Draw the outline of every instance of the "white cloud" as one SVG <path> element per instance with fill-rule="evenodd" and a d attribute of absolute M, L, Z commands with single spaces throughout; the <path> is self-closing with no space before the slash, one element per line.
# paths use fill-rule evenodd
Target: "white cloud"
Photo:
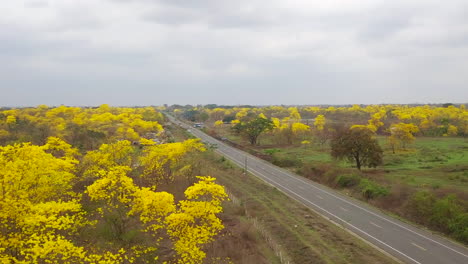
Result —
<path fill-rule="evenodd" d="M 63 89 L 63 94 L 77 93 L 80 83 L 86 83 L 86 87 L 94 87 L 97 96 L 118 88 L 122 97 L 113 96 L 112 100 L 121 103 L 131 99 L 128 95 L 138 91 L 154 98 L 154 104 L 173 103 L 204 103 L 209 98 L 215 103 L 242 103 L 238 97 L 215 96 L 215 89 L 238 89 L 251 95 L 245 102 L 255 104 L 334 103 L 414 102 L 423 99 L 431 102 L 468 101 L 468 93 L 464 87 L 468 80 L 468 4 L 461 0 L 433 1 L 334 0 L 328 1 L 295 0 L 287 1 L 246 0 L 234 1 L 209 0 L 205 1 L 160 0 L 48 0 L 3 1 L 0 22 L 0 93 L 7 94 L 13 88 L 30 89 L 32 94 L 49 94 Z M 87 96 L 63 97 L 54 96 L 55 103 L 88 104 Z M 1 104 L 22 104 L 24 98 L 11 92 Z M 129 104 L 138 104 L 138 98 L 134 98 Z M 67 81 L 76 84 L 68 86 L 62 84 Z M 176 94 L 191 95 L 178 98 Z M 21 82 L 14 76 L 22 76 Z"/>

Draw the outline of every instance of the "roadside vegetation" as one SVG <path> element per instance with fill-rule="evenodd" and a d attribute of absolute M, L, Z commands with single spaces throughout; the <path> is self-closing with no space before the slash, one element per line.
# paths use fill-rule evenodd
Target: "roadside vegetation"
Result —
<path fill-rule="evenodd" d="M 217 181 L 224 185 L 231 198 L 231 202 L 226 205 L 227 211 L 233 211 L 243 225 L 236 235 L 242 237 L 242 243 L 258 245 L 266 245 L 272 253 L 263 254 L 270 257 L 268 263 L 292 263 L 393 263 L 395 261 L 349 233 L 313 212 L 301 204 L 291 199 L 275 188 L 268 185 L 253 175 L 245 174 L 242 169 L 233 164 L 223 157 L 210 150 L 197 154 L 202 164 L 200 174 L 205 175 L 216 175 Z M 170 126 L 169 129 L 177 140 L 181 141 L 191 137 L 185 130 L 175 126 Z M 249 256 L 247 252 L 237 254 L 237 258 L 232 260 L 236 263 L 263 263 L 259 261 L 249 261 Z M 257 246 L 257 252 L 261 252 L 262 247 Z M 222 213 L 220 217 L 224 221 Z"/>
<path fill-rule="evenodd" d="M 253 107 L 218 107 L 214 105 L 196 108 L 181 108 L 174 106 L 170 109 L 177 115 L 191 121 L 204 123 L 206 132 L 216 137 L 225 139 L 229 143 L 277 165 L 291 170 L 303 176 L 336 189 L 436 231 L 442 232 L 464 243 L 468 242 L 468 112 L 463 105 L 456 106 L 448 104 L 437 106 L 374 105 L 362 107 L 358 105 L 346 107 L 282 107 L 274 106 L 257 108 Z M 264 124 L 271 122 L 272 126 L 263 126 L 254 143 L 249 139 L 248 132 L 238 129 L 259 119 L 265 119 Z"/>
<path fill-rule="evenodd" d="M 36 108 L 4 109 L 0 111 L 0 263 L 278 263 L 277 258 L 262 240 L 254 240 L 259 235 L 237 215 L 238 207 L 230 204 L 225 188 L 212 177 L 200 173 L 202 162 L 199 155 L 207 150 L 199 140 L 191 139 L 175 142 L 173 134 L 163 128 L 164 118 L 155 108 L 119 108 L 103 105 L 97 108 L 55 107 L 40 106 Z"/>

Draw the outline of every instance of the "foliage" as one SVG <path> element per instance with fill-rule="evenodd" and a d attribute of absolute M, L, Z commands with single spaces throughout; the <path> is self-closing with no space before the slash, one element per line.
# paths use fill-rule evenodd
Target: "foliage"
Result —
<path fill-rule="evenodd" d="M 107 173 L 108 170 L 116 166 L 124 166 L 131 167 L 133 161 L 133 157 L 135 153 L 135 149 L 132 145 L 130 141 L 123 140 L 110 144 L 102 144 L 98 150 L 88 151 L 84 157 L 80 166 L 82 171 L 84 171 L 83 175 L 90 178 L 95 179 L 101 175 Z"/>
<path fill-rule="evenodd" d="M 466 243 L 468 243 L 468 213 L 464 212 L 457 215 L 449 221 L 449 225 L 448 227 L 453 236 L 457 239 Z"/>
<path fill-rule="evenodd" d="M 201 263 L 206 255 L 199 246 L 213 240 L 213 236 L 219 233 L 223 228 L 221 221 L 216 215 L 222 211 L 221 202 L 228 197 L 223 187 L 214 183 L 215 178 L 209 177 L 199 177 L 199 182 L 186 189 L 185 193 L 186 199 L 175 205 L 173 195 L 166 192 L 156 192 L 148 188 L 140 188 L 134 184 L 132 179 L 125 174 L 130 168 L 117 167 L 88 187 L 87 191 L 91 199 L 99 201 L 105 201 L 105 208 L 101 211 L 103 216 L 119 210 L 120 219 L 115 219 L 114 224 L 118 235 L 125 234 L 125 229 L 130 217 L 137 214 L 146 227 L 145 231 L 149 232 L 157 238 L 153 247 L 157 248 L 160 235 L 158 231 L 165 228 L 173 241 L 175 250 L 179 256 L 177 263 Z"/>
<path fill-rule="evenodd" d="M 69 145 L 57 139 L 53 139 L 54 142 L 58 142 L 66 149 L 71 151 L 61 157 L 54 157 L 52 154 L 45 152 L 54 148 L 49 144 L 42 146 L 37 146 L 26 143 L 11 145 L 0 148 L 0 182 L 1 186 L 0 191 L 0 198 L 4 200 L 10 200 L 25 199 L 34 202 L 45 202 L 65 195 L 69 193 L 72 187 L 72 182 L 76 176 L 73 173 L 77 160 L 70 156 L 72 151 Z"/>
<path fill-rule="evenodd" d="M 448 195 L 442 199 L 437 200 L 434 204 L 432 209 L 432 213 L 430 219 L 430 224 L 440 229 L 444 229 L 449 226 L 449 222 L 456 217 L 462 213 L 462 209 L 460 205 L 457 200 L 455 195 L 451 194 L 452 195 Z"/>
<path fill-rule="evenodd" d="M 259 117 L 249 122 L 242 122 L 237 124 L 232 127 L 234 131 L 239 134 L 244 135 L 249 141 L 251 145 L 253 145 L 257 144 L 257 140 L 260 134 L 267 131 L 271 130 L 273 127 L 273 122 L 270 120 L 263 118 Z"/>
<path fill-rule="evenodd" d="M 462 201 L 452 194 L 446 196 L 438 199 L 435 195 L 426 191 L 419 191 L 412 196 L 409 201 L 407 207 L 411 209 L 409 211 L 417 222 L 428 225 L 434 228 L 448 233 L 461 241 L 468 242 L 468 214 L 464 208 Z"/>
<path fill-rule="evenodd" d="M 302 162 L 301 160 L 296 158 L 297 157 L 278 157 L 278 156 L 273 154 L 273 156 L 272 163 L 280 167 L 292 167 L 299 166 L 303 163 Z"/>
<path fill-rule="evenodd" d="M 324 128 L 326 121 L 325 117 L 323 116 L 325 115 L 319 115 L 315 118 L 314 125 L 318 131 L 322 131 Z"/>
<path fill-rule="evenodd" d="M 340 159 L 345 158 L 356 163 L 356 167 L 360 170 L 362 166 L 375 167 L 381 164 L 383 152 L 378 144 L 377 140 L 372 137 L 372 132 L 367 129 L 354 128 L 336 134 L 331 143 L 331 155 L 335 158 Z"/>
<path fill-rule="evenodd" d="M 68 144 L 53 137 L 46 146 L 37 146 L 26 143 L 0 147 L 0 252 L 3 258 L 11 262 L 52 262 L 63 261 L 70 262 L 85 257 L 82 248 L 74 246 L 65 236 L 75 233 L 80 226 L 84 225 L 83 213 L 78 200 L 71 197 L 77 197 L 71 190 L 73 181 L 75 177 L 73 173 L 76 160 L 66 153 L 60 157 L 56 157 L 45 151 L 62 149 L 69 150 L 68 154 L 74 153 Z"/>
<path fill-rule="evenodd" d="M 274 126 L 273 130 L 273 134 L 277 136 L 278 140 L 281 140 L 288 144 L 292 144 L 296 141 L 305 137 L 309 134 L 310 130 L 309 126 L 299 122 L 290 121 L 292 120 L 288 117 L 281 121 L 277 118 L 271 118 Z"/>
<path fill-rule="evenodd" d="M 98 108 L 59 107 L 51 108 L 44 106 L 0 111 L 0 139 L 1 143 L 20 142 L 0 147 L 0 262 L 5 263 L 154 263 L 159 257 L 158 246 L 163 239 L 170 240 L 174 255 L 170 263 L 201 263 L 205 257 L 203 246 L 214 238 L 224 226 L 216 215 L 222 211 L 221 203 L 227 197 L 223 187 L 215 183 L 212 177 L 200 177 L 198 182 L 185 190 L 186 199 L 176 202 L 173 193 L 156 190 L 156 183 L 148 180 L 148 174 L 158 179 L 171 179 L 178 175 L 191 175 L 191 164 L 184 160 L 189 153 L 206 150 L 200 140 L 189 140 L 177 143 L 156 144 L 155 136 L 160 136 L 163 130 L 157 121 L 162 121 L 162 116 L 152 108 L 115 108 L 103 105 Z M 109 237 L 102 237 L 101 227 L 108 227 Z M 64 138 L 74 142 L 82 152 L 66 142 Z M 25 141 L 43 142 L 39 145 Z M 90 239 L 86 233 L 94 234 Z M 153 237 L 142 241 L 142 237 Z"/>
<path fill-rule="evenodd" d="M 370 180 L 366 179 L 361 179 L 359 186 L 359 187 L 364 198 L 369 199 L 373 199 L 378 197 L 387 195 L 390 191 L 385 187 L 380 185 Z"/>
<path fill-rule="evenodd" d="M 377 195 L 373 202 L 374 204 L 449 235 L 462 241 L 465 233 L 467 205 L 462 198 L 458 198 L 447 207 L 453 207 L 456 203 L 461 209 L 460 214 L 453 214 L 449 221 L 445 221 L 443 229 L 432 220 L 436 202 L 444 198 L 445 193 L 460 193 L 459 197 L 463 197 L 468 181 L 466 170 L 467 148 L 465 138 L 468 134 L 468 111 L 464 105 L 447 104 L 418 106 L 402 105 L 358 105 L 338 107 L 325 107 L 311 106 L 295 107 L 301 118 L 300 122 L 292 113 L 296 111 L 283 106 L 248 107 L 215 107 L 223 109 L 226 116 L 238 116 L 240 122 L 248 122 L 259 116 L 265 116 L 273 122 L 274 128 L 268 133 L 262 134 L 262 142 L 270 148 L 263 157 L 282 166 L 292 166 L 306 177 L 334 187 L 350 185 L 352 195 L 361 194 L 361 183 L 344 162 L 332 161 L 325 143 L 342 132 L 342 127 L 365 130 L 382 145 L 387 140 L 388 145 L 385 149 L 385 165 L 375 170 L 364 170 L 361 174 L 376 185 L 392 187 L 387 195 Z M 301 135 L 295 135 L 290 127 L 295 123 L 312 126 L 309 133 Z M 237 135 L 223 134 L 225 130 L 219 128 L 218 133 L 237 143 L 242 143 Z M 413 202 L 412 192 L 419 193 L 420 190 L 431 195 L 420 197 L 421 201 Z M 325 123 L 322 131 L 314 124 L 319 116 L 323 116 Z M 307 146 L 290 146 L 305 140 L 313 142 Z M 257 151 L 264 148 L 252 146 L 248 150 Z M 196 107 L 201 112 L 208 111 L 203 107 Z M 217 120 L 213 114 L 209 124 Z M 372 191 L 370 196 L 380 192 Z M 296 161 L 303 161 L 303 165 Z M 372 190 L 380 188 L 367 188 Z"/>
<path fill-rule="evenodd" d="M 186 200 L 180 201 L 177 210 L 166 218 L 168 233 L 174 242 L 174 247 L 180 257 L 177 263 L 200 263 L 204 259 L 206 254 L 201 250 L 200 246 L 212 240 L 215 235 L 224 227 L 219 218 L 215 214 L 222 212 L 221 202 L 227 198 L 224 188 L 214 183 L 215 178 L 209 177 L 199 177 L 200 181 L 187 189 L 185 192 Z"/>
<path fill-rule="evenodd" d="M 417 133 L 419 131 L 418 127 L 413 124 L 400 123 L 398 124 L 393 124 L 390 128 L 390 133 L 389 142 L 392 147 L 393 151 L 394 151 L 396 146 L 400 145 L 404 148 L 405 148 L 407 144 L 414 142 L 414 138 L 413 134 Z"/>
<path fill-rule="evenodd" d="M 222 108 L 218 106 L 216 108 L 206 107 L 186 109 L 187 119 L 194 121 L 203 121 L 199 118 L 193 118 L 192 116 L 204 114 L 208 120 L 212 121 L 221 120 L 226 116 L 233 117 L 240 121 L 247 122 L 261 115 L 260 114 L 273 120 L 275 118 L 279 120 L 291 120 L 295 123 L 302 118 L 315 118 L 314 125 L 316 132 L 322 131 L 328 123 L 337 122 L 343 122 L 352 125 L 357 125 L 366 126 L 374 132 L 380 134 L 385 134 L 393 124 L 413 124 L 419 128 L 419 134 L 427 136 L 468 136 L 468 111 L 464 105 L 455 106 L 451 105 L 440 106 L 434 105 L 415 106 L 399 105 L 368 105 L 364 107 L 358 105 L 354 105 L 350 107 L 319 107 L 315 106 L 293 107 L 288 108 L 280 106 L 252 107 L 229 107 Z"/>
<path fill-rule="evenodd" d="M 338 186 L 342 187 L 346 187 L 346 188 L 355 186 L 359 184 L 361 180 L 361 179 L 360 175 L 356 174 L 344 174 L 346 175 L 341 175 L 337 177 L 336 182 Z"/>
<path fill-rule="evenodd" d="M 162 181 L 168 183 L 172 182 L 176 174 L 180 171 L 186 170 L 190 164 L 181 164 L 181 159 L 189 153 L 199 151 L 205 151 L 205 148 L 199 139 L 190 139 L 183 142 L 170 143 L 151 146 L 146 147 L 139 159 L 139 162 L 143 170 L 141 176 L 141 177 L 145 179 L 152 185 L 156 185 Z"/>
<path fill-rule="evenodd" d="M 36 108 L 25 108 L 0 111 L 0 131 L 7 131 L 0 134 L 0 143 L 25 142 L 31 141 L 36 144 L 44 144 L 47 137 L 57 137 L 63 139 L 82 150 L 89 150 L 95 148 L 105 141 L 110 142 L 117 140 L 123 140 L 138 141 L 141 137 L 145 137 L 149 133 L 161 134 L 163 129 L 159 122 L 163 121 L 163 116 L 152 107 L 138 108 L 117 108 L 106 105 L 102 105 L 97 108 L 84 108 L 63 106 L 52 108 L 43 105 Z"/>
<path fill-rule="evenodd" d="M 414 194 L 410 199 L 407 206 L 411 209 L 409 211 L 416 220 L 421 223 L 428 224 L 431 216 L 436 199 L 435 195 L 427 191 L 419 191 Z"/>

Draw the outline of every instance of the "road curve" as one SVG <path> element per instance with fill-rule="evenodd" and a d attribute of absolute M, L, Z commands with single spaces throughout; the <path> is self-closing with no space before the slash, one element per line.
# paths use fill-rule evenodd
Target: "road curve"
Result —
<path fill-rule="evenodd" d="M 186 129 L 206 143 L 216 144 L 216 151 L 242 168 L 247 167 L 248 171 L 289 196 L 334 222 L 349 230 L 371 244 L 379 248 L 404 263 L 429 264 L 468 264 L 468 249 L 462 245 L 453 242 L 427 231 L 403 222 L 385 214 L 366 204 L 348 197 L 320 184 L 311 181 L 228 145 L 184 123 L 178 121 L 168 114 L 167 116 L 172 122 Z"/>

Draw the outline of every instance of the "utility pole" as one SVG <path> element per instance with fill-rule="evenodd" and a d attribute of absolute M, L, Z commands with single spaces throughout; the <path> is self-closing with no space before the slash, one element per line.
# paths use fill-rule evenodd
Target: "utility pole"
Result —
<path fill-rule="evenodd" d="M 247 156 L 245 156 L 244 169 L 244 174 L 247 174 Z"/>

